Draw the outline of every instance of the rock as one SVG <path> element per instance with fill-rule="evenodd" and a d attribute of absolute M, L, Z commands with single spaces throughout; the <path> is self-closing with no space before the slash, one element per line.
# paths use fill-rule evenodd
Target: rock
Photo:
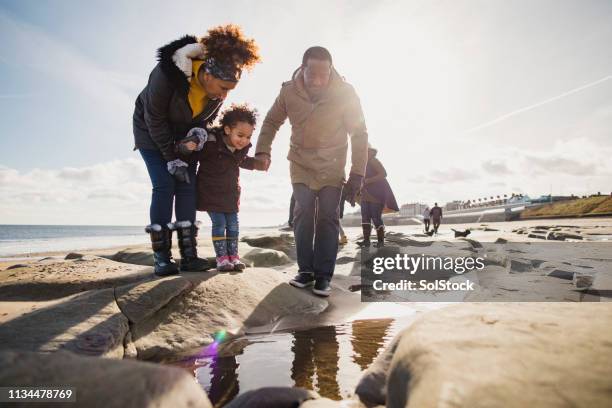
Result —
<path fill-rule="evenodd" d="M 385 405 L 387 398 L 387 388 L 386 383 L 392 360 L 402 335 L 397 335 L 385 349 L 378 356 L 365 372 L 356 387 L 355 393 L 363 403 L 369 406 Z"/>
<path fill-rule="evenodd" d="M 76 390 L 76 403 L 68 403 L 64 406 L 121 408 L 119 407 L 190 407 L 213 408 L 205 393 L 189 373 L 182 369 L 142 362 L 113 360 L 78 356 L 66 351 L 50 354 L 11 351 L 0 353 L 0 384 L 15 384 L 21 387 L 50 386 L 69 386 Z"/>
<path fill-rule="evenodd" d="M 549 240 L 565 241 L 565 237 L 561 234 L 557 232 L 553 231 L 549 231 L 546 235 L 546 239 Z"/>
<path fill-rule="evenodd" d="M 75 253 L 71 252 L 66 255 L 64 259 L 67 260 L 79 259 L 83 257 L 84 255 L 79 253 Z"/>
<path fill-rule="evenodd" d="M 360 402 L 356 400 L 348 399 L 337 401 L 326 398 L 320 398 L 318 399 L 307 400 L 298 407 L 301 408 L 366 408 L 366 406 Z"/>
<path fill-rule="evenodd" d="M 292 234 L 281 234 L 277 236 L 264 235 L 255 237 L 247 236 L 241 238 L 241 241 L 247 243 L 249 246 L 257 248 L 269 249 L 283 252 L 292 259 L 296 259 L 295 244 L 294 238 Z"/>
<path fill-rule="evenodd" d="M 24 264 L 15 264 L 6 268 L 5 270 L 10 270 L 20 268 L 25 268 L 29 266 L 30 265 Z"/>
<path fill-rule="evenodd" d="M 152 275 L 151 269 L 133 265 L 122 264 L 101 258 L 88 259 L 87 255 L 86 257 L 70 260 L 55 260 L 54 262 L 29 264 L 21 268 L 17 274 L 0 276 L 0 301 L 40 301 L 56 299 L 94 289 L 110 288 L 141 280 Z"/>
<path fill-rule="evenodd" d="M 612 389 L 608 386 L 612 375 L 612 344 L 609 340 L 609 323 L 612 319 L 612 308 L 605 304 L 539 303 L 475 303 L 460 305 L 425 314 L 397 336 L 390 356 L 381 357 L 390 363 L 378 365 L 378 379 L 373 379 L 369 369 L 358 385 L 356 393 L 361 397 L 367 389 L 370 396 L 379 398 L 373 402 L 390 407 L 419 407 L 460 406 L 464 407 L 521 406 L 555 407 L 562 406 L 607 406 L 612 397 Z M 362 385 L 370 378 L 370 388 Z"/>
<path fill-rule="evenodd" d="M 0 325 L 0 350 L 11 350 L 45 352 L 52 352 L 60 350 L 68 350 L 78 354 L 119 358 L 123 358 L 124 352 L 123 341 L 128 331 L 128 319 L 123 315 L 115 302 L 113 289 L 103 289 L 78 295 L 66 301 L 29 313 Z"/>
<path fill-rule="evenodd" d="M 510 260 L 509 267 L 509 271 L 510 273 L 514 273 L 518 272 L 518 273 L 531 271 L 531 270 L 533 266 L 531 262 L 531 261 L 523 259 L 511 258 Z"/>
<path fill-rule="evenodd" d="M 481 243 L 480 242 L 473 239 L 465 238 L 459 238 L 459 240 L 465 241 L 469 243 L 474 249 L 482 248 L 483 247 Z"/>
<path fill-rule="evenodd" d="M 498 237 L 494 243 L 497 244 L 506 244 L 508 241 L 505 239 L 500 237 L 499 239 Z"/>
<path fill-rule="evenodd" d="M 555 232 L 555 235 L 564 239 L 562 240 L 570 239 L 583 240 L 583 238 L 582 236 L 578 234 L 574 234 L 565 232 Z"/>
<path fill-rule="evenodd" d="M 500 231 L 497 229 L 487 227 L 483 229 L 483 231 L 487 232 L 491 232 Z"/>
<path fill-rule="evenodd" d="M 574 274 L 573 282 L 577 290 L 586 290 L 590 288 L 593 284 L 594 279 L 592 275 L 578 274 Z"/>
<path fill-rule="evenodd" d="M 290 258 L 283 252 L 277 250 L 269 249 L 258 248 L 254 248 L 241 257 L 242 261 L 246 263 L 256 267 L 270 267 L 284 265 L 292 262 Z"/>
<path fill-rule="evenodd" d="M 120 251 L 113 255 L 108 258 L 112 260 L 118 262 L 147 266 L 154 266 L 153 253 L 150 251 L 134 251 L 127 249 L 129 250 Z"/>
<path fill-rule="evenodd" d="M 317 393 L 302 388 L 278 387 L 265 387 L 259 389 L 248 391 L 240 395 L 224 407 L 229 408 L 240 408 L 244 407 L 255 408 L 276 408 L 297 407 L 305 401 L 314 399 L 319 397 Z"/>
<path fill-rule="evenodd" d="M 533 233 L 529 233 L 528 236 L 528 238 L 542 239 L 544 240 L 546 239 L 546 235 L 539 234 Z"/>
<path fill-rule="evenodd" d="M 278 324 L 285 316 L 305 316 L 319 314 L 328 307 L 328 302 L 305 291 L 294 288 L 286 283 L 287 278 L 282 272 L 271 269 L 249 268 L 241 273 L 218 273 L 214 272 L 181 274 L 181 276 L 171 280 L 158 280 L 160 287 L 147 283 L 143 288 L 133 284 L 127 291 L 117 287 L 118 300 L 122 308 L 130 318 L 132 339 L 139 359 L 155 359 L 182 351 L 205 347 L 214 341 L 214 335 L 220 331 L 235 335 L 241 334 L 264 327 L 269 331 L 274 324 Z M 148 300 L 145 295 L 152 291 L 156 292 Z M 184 286 L 183 280 L 188 280 L 191 288 Z M 155 299 L 161 299 L 158 305 L 152 304 Z M 150 313 L 150 307 L 155 309 L 154 313 Z"/>
<path fill-rule="evenodd" d="M 173 299 L 192 289 L 193 285 L 190 281 L 179 276 L 175 276 L 149 281 L 141 282 L 116 288 L 115 293 L 115 297 L 118 305 L 123 314 L 127 317 L 130 323 L 139 323 L 147 319 L 160 309 L 165 306 Z"/>
<path fill-rule="evenodd" d="M 574 276 L 574 272 L 557 269 L 556 269 L 547 274 L 549 275 L 548 276 L 566 280 L 573 280 Z"/>

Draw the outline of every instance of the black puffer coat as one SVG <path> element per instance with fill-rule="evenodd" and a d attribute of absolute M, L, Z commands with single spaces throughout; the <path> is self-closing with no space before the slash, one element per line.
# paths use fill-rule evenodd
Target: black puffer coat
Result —
<path fill-rule="evenodd" d="M 240 203 L 240 167 L 251 170 L 255 169 L 253 157 L 246 156 L 252 144 L 233 152 L 229 150 L 223 139 L 222 130 L 213 130 L 209 135 L 209 140 L 204 145 L 202 150 L 193 154 L 200 161 L 197 176 L 197 210 L 202 211 L 207 211 L 229 213 L 238 212 Z"/>
<path fill-rule="evenodd" d="M 175 142 L 184 138 L 189 130 L 194 127 L 205 127 L 214 121 L 223 100 L 210 100 L 200 115 L 192 118 L 193 113 L 188 100 L 188 95 L 190 82 L 183 72 L 175 65 L 172 58 L 175 52 L 186 45 L 198 42 L 195 37 L 189 35 L 164 46 L 158 50 L 158 63 L 151 73 L 147 85 L 137 98 L 133 118 L 133 130 L 135 142 L 135 150 L 140 148 L 159 150 L 168 162 L 177 158 L 174 150 Z"/>

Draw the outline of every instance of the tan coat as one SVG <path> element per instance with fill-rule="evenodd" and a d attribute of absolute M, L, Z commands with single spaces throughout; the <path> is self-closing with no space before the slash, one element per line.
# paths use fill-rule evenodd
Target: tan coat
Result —
<path fill-rule="evenodd" d="M 318 102 L 312 102 L 304 87 L 302 69 L 297 69 L 291 81 L 283 83 L 280 93 L 265 118 L 257 142 L 256 153 L 270 153 L 272 141 L 280 127 L 288 117 L 292 128 L 289 152 L 287 158 L 290 162 L 291 183 L 304 183 L 313 190 L 319 190 L 326 186 L 341 187 L 345 179 L 345 167 L 347 159 L 348 141 L 349 134 L 351 139 L 352 161 L 351 173 L 364 176 L 368 156 L 367 152 L 368 136 L 360 101 L 353 87 L 344 81 L 333 68 L 328 89 Z"/>

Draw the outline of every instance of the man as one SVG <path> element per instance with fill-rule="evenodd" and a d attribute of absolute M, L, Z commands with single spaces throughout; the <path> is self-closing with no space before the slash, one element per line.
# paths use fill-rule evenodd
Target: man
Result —
<path fill-rule="evenodd" d="M 256 159 L 264 162 L 265 169 L 269 167 L 272 140 L 288 116 L 292 127 L 292 131 L 288 156 L 293 193 L 296 201 L 293 220 L 299 271 L 298 275 L 289 282 L 294 286 L 304 288 L 314 285 L 313 292 L 321 296 L 329 296 L 331 279 L 335 268 L 338 245 L 339 223 L 339 206 L 343 184 L 347 201 L 354 205 L 355 197 L 361 187 L 367 161 L 368 135 L 359 99 L 352 86 L 345 82 L 333 67 L 331 54 L 324 47 L 310 47 L 304 54 L 301 65 L 294 73 L 290 81 L 283 83 L 280 93 L 267 114 L 261 128 L 256 149 Z M 348 144 L 348 134 L 351 139 L 352 165 L 348 181 L 344 184 Z"/>
<path fill-rule="evenodd" d="M 438 205 L 436 201 L 433 208 L 430 211 L 430 215 L 433 225 L 434 233 L 436 234 L 438 233 L 438 229 L 441 222 L 442 216 L 442 210 Z"/>

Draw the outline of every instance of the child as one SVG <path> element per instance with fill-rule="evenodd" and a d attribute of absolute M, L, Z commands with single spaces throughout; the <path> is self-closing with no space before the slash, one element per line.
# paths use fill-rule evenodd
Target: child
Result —
<path fill-rule="evenodd" d="M 366 247 L 370 246 L 370 236 L 373 223 L 376 230 L 378 246 L 383 246 L 385 231 L 382 217 L 383 211 L 388 212 L 399 211 L 396 200 L 389 184 L 386 179 L 387 174 L 381 162 L 376 158 L 377 150 L 368 145 L 368 159 L 364 181 L 361 193 L 361 198 L 360 202 L 361 208 L 363 236 L 364 240 L 358 244 Z"/>
<path fill-rule="evenodd" d="M 251 145 L 250 140 L 256 124 L 257 112 L 246 105 L 233 105 L 222 113 L 219 120 L 220 124 L 209 130 L 207 140 L 203 147 L 196 155 L 199 162 L 199 166 L 197 174 L 197 210 L 202 211 L 207 211 L 212 221 L 212 238 L 215 251 L 218 271 L 242 271 L 245 267 L 238 254 L 238 237 L 239 233 L 238 214 L 240 198 L 239 168 L 264 170 L 253 157 L 246 156 Z"/>

